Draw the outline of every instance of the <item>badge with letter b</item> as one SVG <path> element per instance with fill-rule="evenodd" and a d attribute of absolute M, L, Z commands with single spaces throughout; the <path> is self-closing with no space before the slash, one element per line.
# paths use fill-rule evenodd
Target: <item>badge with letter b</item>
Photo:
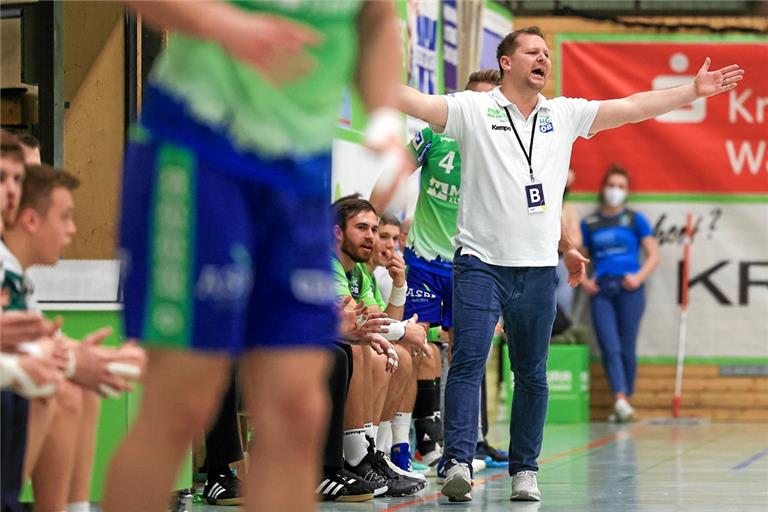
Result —
<path fill-rule="evenodd" d="M 543 185 L 540 183 L 533 183 L 526 186 L 525 187 L 526 200 L 529 214 L 538 213 L 546 211 L 546 204 L 543 189 Z"/>

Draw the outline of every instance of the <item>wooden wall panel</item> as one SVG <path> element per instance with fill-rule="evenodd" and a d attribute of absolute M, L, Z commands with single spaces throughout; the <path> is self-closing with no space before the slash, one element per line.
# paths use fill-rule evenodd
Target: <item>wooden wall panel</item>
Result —
<path fill-rule="evenodd" d="M 117 231 L 117 209 L 119 194 L 124 137 L 124 22 L 122 5 L 114 2 L 66 2 L 64 13 L 65 30 L 64 75 L 65 101 L 70 102 L 65 114 L 65 145 L 64 152 L 65 168 L 79 177 L 83 183 L 75 196 L 78 234 L 64 257 L 86 259 L 115 258 L 115 239 Z"/>

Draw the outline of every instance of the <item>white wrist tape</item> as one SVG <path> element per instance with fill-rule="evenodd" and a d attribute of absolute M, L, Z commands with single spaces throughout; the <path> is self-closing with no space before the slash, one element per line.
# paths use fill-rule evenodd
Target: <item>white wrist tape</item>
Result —
<path fill-rule="evenodd" d="M 380 148 L 385 146 L 392 141 L 398 141 L 404 136 L 403 119 L 402 114 L 396 110 L 391 108 L 378 108 L 369 115 L 368 121 L 364 135 L 364 143 L 368 146 L 374 148 Z"/>
<path fill-rule="evenodd" d="M 399 307 L 404 305 L 406 300 L 406 295 L 408 287 L 406 282 L 405 286 L 399 287 L 393 287 L 390 294 L 389 303 L 393 306 Z"/>
<path fill-rule="evenodd" d="M 129 379 L 134 380 L 138 379 L 141 373 L 141 370 L 139 366 L 133 364 L 121 362 L 111 362 L 106 365 L 106 370 L 115 375 Z"/>
<path fill-rule="evenodd" d="M 41 385 L 36 384 L 32 378 L 26 373 L 19 363 L 18 356 L 2 354 L 0 357 L 0 380 L 3 388 L 10 387 L 23 397 L 28 398 L 48 397 L 54 393 L 55 389 L 54 385 L 50 383 Z"/>
<path fill-rule="evenodd" d="M 67 365 L 64 371 L 64 376 L 68 379 L 73 378 L 76 372 L 77 366 L 75 351 L 73 348 L 69 348 L 67 356 L 68 356 L 68 360 Z"/>
<path fill-rule="evenodd" d="M 39 342 L 28 341 L 30 342 L 25 342 L 19 343 L 17 347 L 19 352 L 38 358 L 44 356 L 42 347 Z"/>
<path fill-rule="evenodd" d="M 386 327 L 388 330 L 387 332 L 380 334 L 389 341 L 396 341 L 401 339 L 405 335 L 407 322 L 394 322 L 387 325 Z"/>

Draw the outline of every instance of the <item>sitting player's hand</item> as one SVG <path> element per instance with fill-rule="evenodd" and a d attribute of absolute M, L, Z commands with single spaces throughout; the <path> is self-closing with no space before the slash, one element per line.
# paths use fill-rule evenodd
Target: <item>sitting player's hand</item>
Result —
<path fill-rule="evenodd" d="M 64 377 L 62 372 L 53 357 L 47 355 L 39 357 L 28 355 L 20 355 L 18 359 L 19 366 L 34 383 L 34 386 L 15 386 L 13 389 L 26 398 L 41 398 L 53 395 Z"/>
<path fill-rule="evenodd" d="M 385 313 L 380 312 L 378 313 L 369 313 L 364 319 L 358 316 L 357 327 L 352 331 L 348 333 L 345 337 L 353 341 L 358 341 L 368 343 L 370 335 L 386 333 L 387 331 L 386 327 L 394 321 L 389 319 Z"/>
<path fill-rule="evenodd" d="M 358 328 L 358 318 L 365 319 L 367 315 L 367 308 L 363 302 L 355 302 L 351 296 L 346 296 L 338 306 L 339 312 L 339 332 L 341 336 L 345 336 Z"/>
<path fill-rule="evenodd" d="M 0 332 L 2 332 L 2 337 L 0 337 L 0 349 L 4 352 L 15 352 L 18 344 L 24 342 L 34 341 L 44 337 L 50 337 L 61 327 L 61 319 L 60 317 L 53 321 L 49 321 L 38 312 L 32 311 L 4 311 L 0 318 Z"/>
<path fill-rule="evenodd" d="M 371 347 L 378 355 L 386 355 L 387 357 L 386 371 L 389 373 L 393 373 L 399 369 L 399 358 L 395 349 L 391 342 L 387 340 L 378 334 L 369 334 L 368 339 Z"/>
<path fill-rule="evenodd" d="M 426 331 L 423 326 L 417 323 L 418 319 L 418 315 L 414 315 L 408 322 L 406 326 L 406 331 L 404 336 L 398 343 L 411 351 L 415 356 L 420 354 L 430 359 L 433 358 L 428 344 Z"/>
<path fill-rule="evenodd" d="M 111 328 L 103 328 L 88 335 L 79 343 L 75 342 L 71 349 L 74 356 L 74 373 L 69 376 L 72 381 L 105 397 L 114 397 L 119 396 L 120 392 L 134 390 L 131 381 L 137 380 L 140 376 L 145 363 L 145 357 L 142 349 L 130 343 L 119 348 L 99 346 L 112 333 Z"/>
<path fill-rule="evenodd" d="M 386 268 L 393 282 L 393 286 L 398 287 L 403 287 L 406 283 L 406 266 L 403 257 L 398 252 L 386 250 L 385 254 L 386 260 Z"/>

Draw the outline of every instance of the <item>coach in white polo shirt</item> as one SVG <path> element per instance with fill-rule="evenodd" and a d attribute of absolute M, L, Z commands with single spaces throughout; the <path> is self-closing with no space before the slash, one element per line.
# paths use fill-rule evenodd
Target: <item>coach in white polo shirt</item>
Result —
<path fill-rule="evenodd" d="M 708 58 L 692 83 L 669 89 L 639 93 L 622 99 L 599 101 L 565 98 L 546 99 L 540 94 L 551 71 L 550 53 L 540 29 L 529 27 L 506 35 L 496 51 L 502 78 L 501 86 L 485 93 L 467 91 L 448 96 L 429 96 L 404 86 L 400 90 L 400 110 L 428 122 L 436 133 L 444 132 L 459 142 L 462 159 L 462 178 L 454 263 L 454 342 L 445 398 L 445 461 L 446 477 L 442 492 L 452 501 L 471 500 L 471 464 L 477 437 L 478 392 L 496 320 L 502 314 L 509 342 L 511 365 L 515 375 L 515 388 L 510 427 L 509 471 L 512 478 L 512 500 L 541 500 L 536 478 L 547 403 L 546 363 L 550 334 L 555 315 L 555 296 L 558 249 L 563 252 L 571 286 L 577 286 L 584 277 L 586 261 L 566 238 L 567 230 L 561 230 L 561 207 L 573 141 L 578 137 L 589 137 L 603 130 L 652 118 L 701 98 L 734 89 L 744 72 L 735 65 L 710 72 Z M 595 76 L 596 81 L 611 77 Z"/>

